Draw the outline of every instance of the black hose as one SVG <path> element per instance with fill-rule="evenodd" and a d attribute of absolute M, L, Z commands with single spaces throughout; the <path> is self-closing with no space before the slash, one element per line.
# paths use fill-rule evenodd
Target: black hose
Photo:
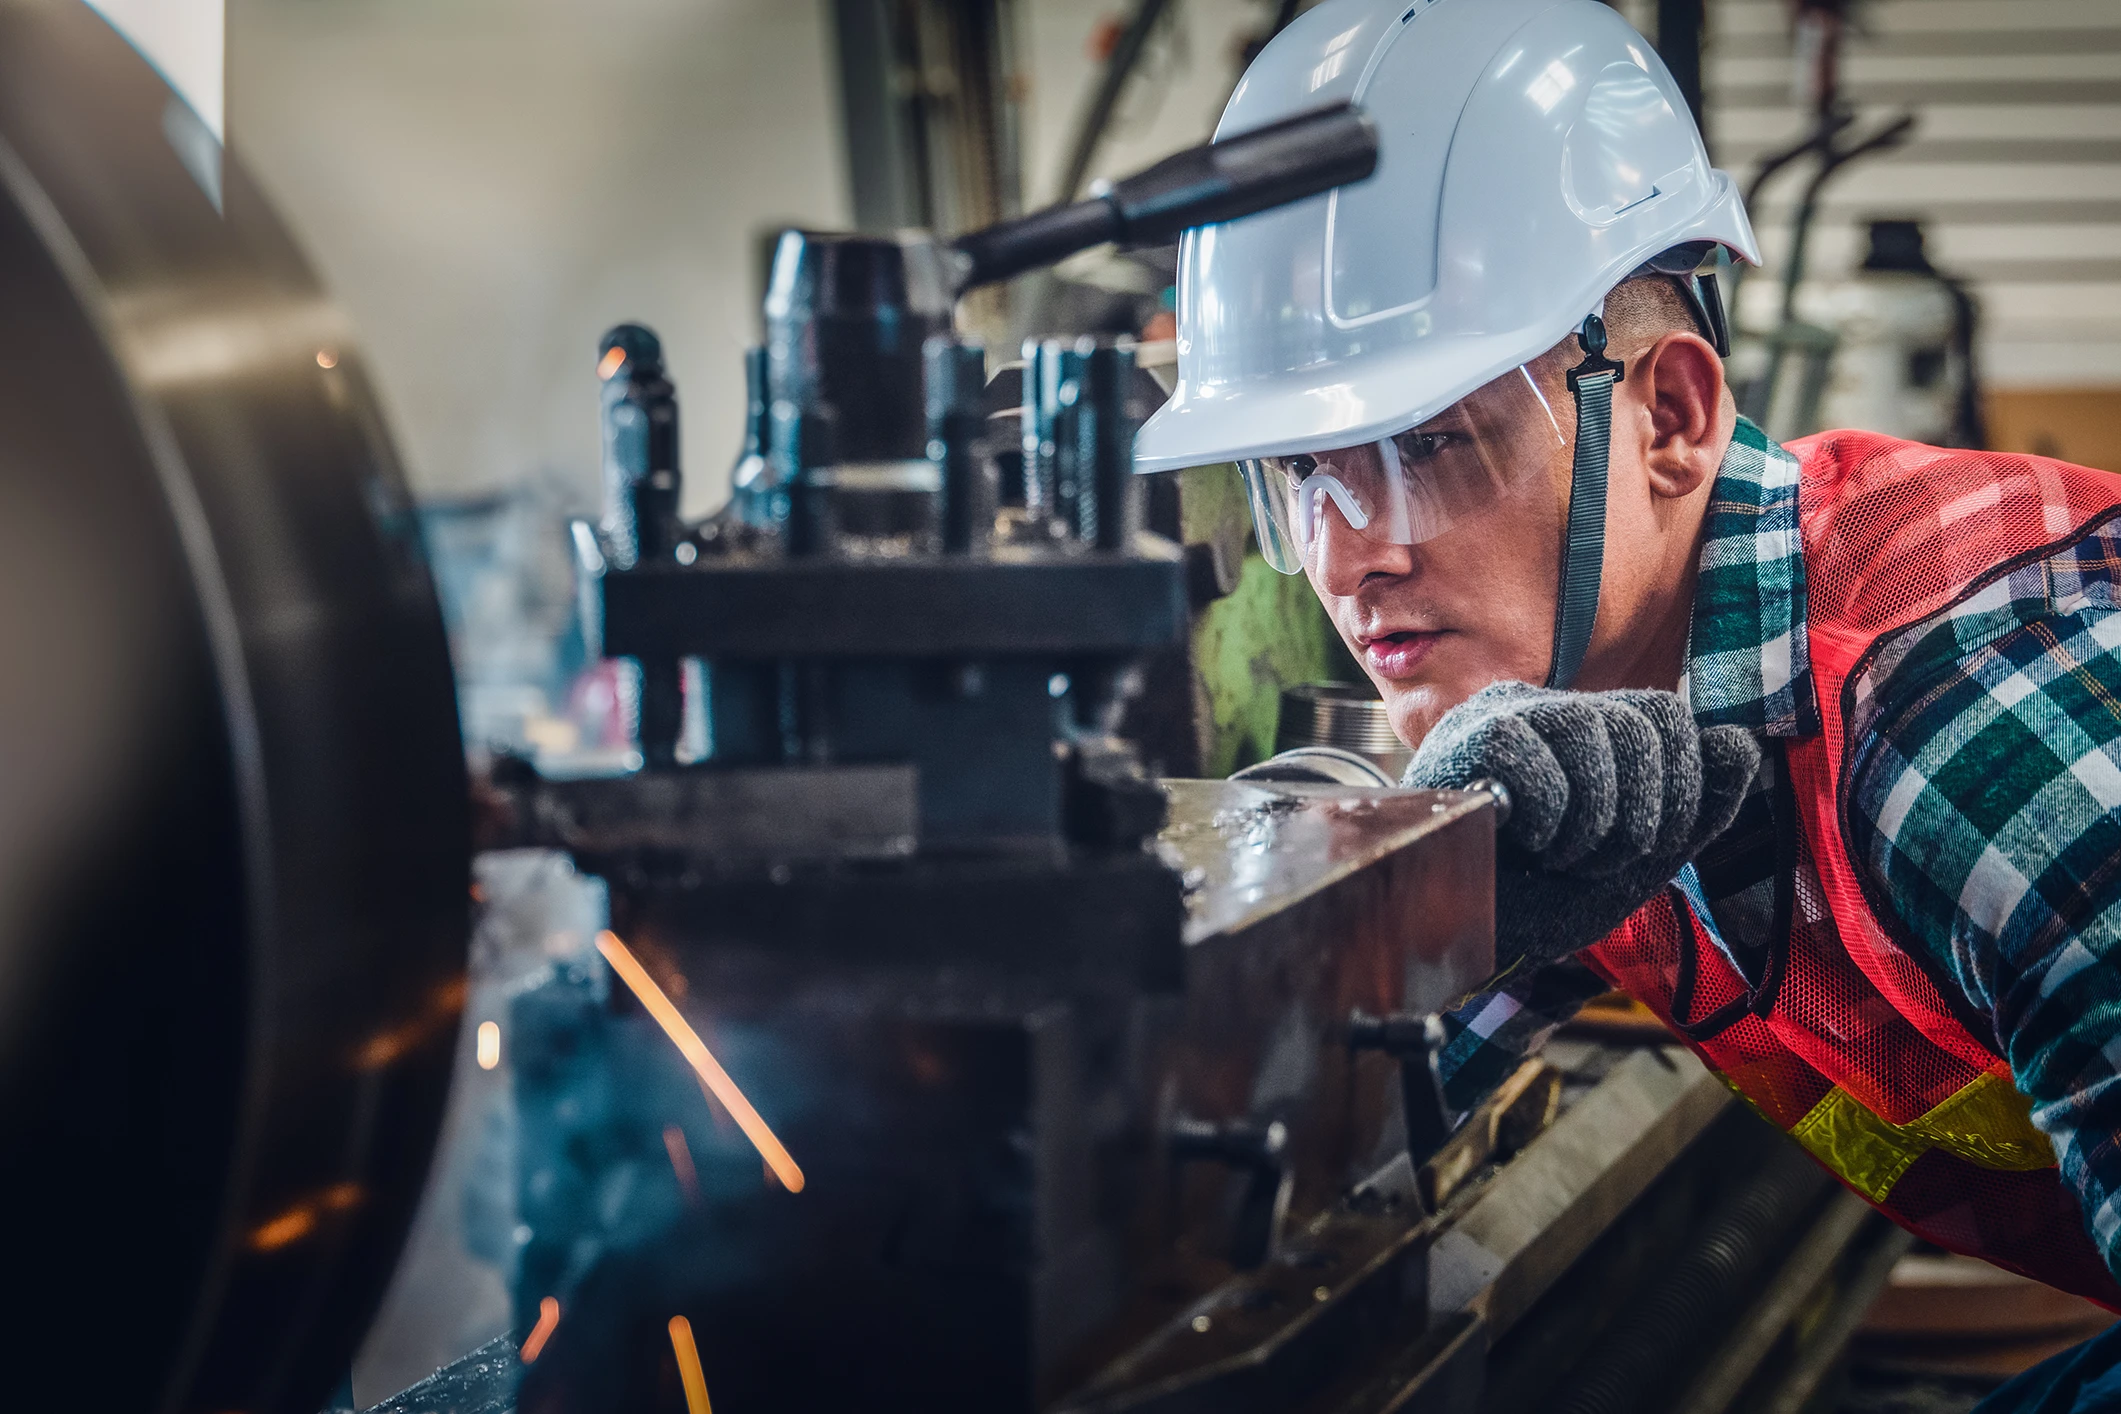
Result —
<path fill-rule="evenodd" d="M 1590 1354 L 1567 1376 L 1556 1414 L 1638 1414 L 1677 1371 L 1686 1370 L 1715 1328 L 1728 1320 L 1739 1300 L 1749 1294 L 1757 1274 L 1780 1250 L 1789 1231 L 1810 1210 L 1830 1181 L 1820 1169 L 1789 1154 L 1770 1157 L 1763 1170 L 1743 1179 L 1735 1194 L 1712 1213 L 1695 1242 L 1664 1277 L 1634 1298 Z"/>

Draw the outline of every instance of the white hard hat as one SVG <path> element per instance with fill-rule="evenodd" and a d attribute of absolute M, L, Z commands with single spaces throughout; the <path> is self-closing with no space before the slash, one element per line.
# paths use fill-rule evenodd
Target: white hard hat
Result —
<path fill-rule="evenodd" d="M 1275 210 L 1186 233 L 1178 280 L 1178 381 L 1169 402 L 1140 429 L 1134 455 L 1142 472 L 1340 448 L 1402 433 L 1555 345 L 1599 308 L 1606 293 L 1652 259 L 1686 244 L 1719 244 L 1757 264 L 1755 239 L 1731 177 L 1713 169 L 1682 96 L 1650 43 L 1600 0 L 1325 0 L 1278 34 L 1247 71 L 1223 114 L 1217 136 L 1240 132 L 1338 101 L 1353 101 L 1369 113 L 1381 134 L 1378 172 L 1368 181 Z"/>

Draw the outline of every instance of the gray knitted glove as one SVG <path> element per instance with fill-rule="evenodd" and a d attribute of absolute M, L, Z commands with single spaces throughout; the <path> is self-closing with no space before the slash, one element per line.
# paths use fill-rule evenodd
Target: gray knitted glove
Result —
<path fill-rule="evenodd" d="M 1488 687 L 1442 717 L 1404 774 L 1404 785 L 1459 789 L 1486 777 L 1505 786 L 1511 810 L 1498 842 L 1497 965 L 1554 960 L 1596 942 L 1654 896 L 1733 820 L 1759 768 L 1759 745 L 1748 730 L 1733 725 L 1700 729 L 1683 699 L 1672 693 L 1644 689 L 1586 693 L 1502 683 Z"/>

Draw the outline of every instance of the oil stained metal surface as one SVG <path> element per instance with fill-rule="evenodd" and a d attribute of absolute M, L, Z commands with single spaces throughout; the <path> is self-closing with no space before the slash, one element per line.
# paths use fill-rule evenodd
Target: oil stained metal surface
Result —
<path fill-rule="evenodd" d="M 691 1320 L 719 1410 L 845 1408 L 885 1390 L 901 1404 L 1004 1411 L 1092 1404 L 1128 1408 L 1190 1378 L 1194 1357 L 1169 1334 L 1242 1278 L 1314 1301 L 1215 1317 L 1210 1327 L 1281 1349 L 1283 1325 L 1363 1291 L 1398 1310 L 1401 1292 L 1423 1290 L 1419 1205 L 1353 1214 L 1347 1196 L 1406 1166 L 1399 1065 L 1385 1053 L 1349 1049 L 1348 1017 L 1446 1005 L 1487 976 L 1492 948 L 1492 813 L 1485 797 L 1176 780 L 1158 855 L 1186 881 L 1186 914 L 1167 917 L 1176 974 L 1147 985 L 1129 968 L 1080 966 L 1126 918 L 1117 907 L 1070 912 L 1065 942 L 1020 894 L 960 914 L 923 954 L 884 947 L 891 919 L 836 930 L 830 945 L 792 934 L 743 939 L 677 912 L 641 916 L 629 941 L 803 1167 L 809 1181 L 799 1195 L 762 1183 L 759 1156 L 706 1106 L 674 1048 L 625 998 L 566 975 L 519 999 L 515 1018 L 528 1242 L 516 1301 L 519 1324 L 554 1293 L 570 1313 L 524 1378 L 523 1406 L 650 1407 L 653 1382 L 626 1352 L 664 1348 L 672 1314 Z M 683 1193 L 664 1146 L 674 1124 L 696 1164 L 697 1197 Z M 630 1218 L 614 1222 L 598 1197 L 622 1185 Z M 1330 1229 L 1339 1258 L 1297 1257 Z M 631 910 L 624 876 L 613 878 L 615 920 Z"/>

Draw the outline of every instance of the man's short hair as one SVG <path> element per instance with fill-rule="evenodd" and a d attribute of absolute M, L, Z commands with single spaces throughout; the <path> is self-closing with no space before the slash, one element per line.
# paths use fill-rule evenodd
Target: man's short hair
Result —
<path fill-rule="evenodd" d="M 1606 299 L 1604 316 L 1612 348 L 1629 350 L 1640 348 L 1671 332 L 1700 333 L 1700 327 L 1673 277 L 1653 275 L 1628 279 L 1609 293 Z"/>
<path fill-rule="evenodd" d="M 1632 356 L 1668 333 L 1702 333 L 1701 328 L 1673 277 L 1647 274 L 1627 280 L 1606 295 L 1603 317 L 1608 331 L 1609 349 L 1615 357 Z M 1583 352 L 1573 331 L 1536 362 L 1538 376 L 1559 386 L 1563 371 L 1581 361 Z"/>

